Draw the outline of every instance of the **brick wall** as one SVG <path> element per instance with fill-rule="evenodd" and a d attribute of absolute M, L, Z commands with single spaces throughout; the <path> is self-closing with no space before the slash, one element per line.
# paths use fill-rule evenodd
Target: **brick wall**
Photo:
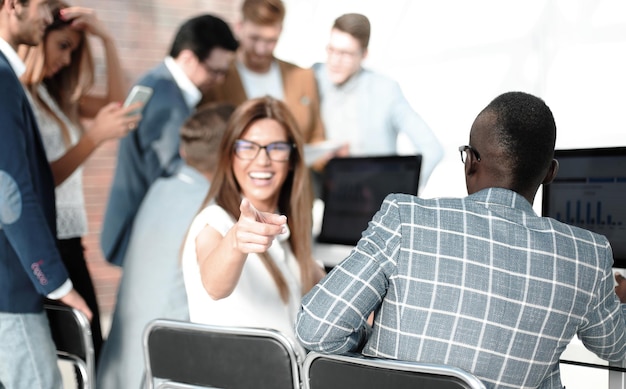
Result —
<path fill-rule="evenodd" d="M 240 0 L 75 0 L 70 3 L 95 9 L 98 17 L 113 35 L 118 49 L 126 79 L 130 85 L 143 73 L 157 64 L 167 53 L 172 39 L 179 25 L 187 18 L 203 13 L 212 13 L 232 24 L 237 18 Z M 109 142 L 96 151 L 85 164 L 84 175 L 85 198 L 87 206 L 90 233 L 84 239 L 88 264 L 95 286 L 103 316 L 111 313 L 115 303 L 115 298 L 121 270 L 109 264 L 104 260 L 100 249 L 99 236 L 108 194 L 116 162 L 117 142 Z M 94 40 L 92 45 L 98 73 L 96 91 L 101 90 L 105 82 L 103 51 L 98 41 Z"/>

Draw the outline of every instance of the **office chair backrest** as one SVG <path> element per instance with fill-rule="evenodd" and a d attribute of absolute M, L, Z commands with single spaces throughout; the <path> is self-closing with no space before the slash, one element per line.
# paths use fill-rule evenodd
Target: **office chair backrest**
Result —
<path fill-rule="evenodd" d="M 303 358 L 286 337 L 276 330 L 215 326 L 159 319 L 150 323 L 145 329 L 143 342 L 146 365 L 146 381 L 149 387 L 189 387 L 183 385 L 192 385 L 199 388 L 208 387 L 231 389 L 263 388 L 282 389 L 294 389 L 300 387 L 299 363 Z"/>
<path fill-rule="evenodd" d="M 45 310 L 47 314 L 52 336 L 57 349 L 57 355 L 59 359 L 68 361 L 73 365 L 77 373 L 78 385 L 81 388 L 93 388 L 95 380 L 95 357 L 90 325 L 88 319 L 79 311 L 64 305 L 56 304 L 50 302 L 45 304 Z"/>
<path fill-rule="evenodd" d="M 347 356 L 327 355 L 312 352 L 306 357 L 303 368 L 303 389 L 329 389 L 352 388 L 366 389 L 383 388 L 406 389 L 426 388 L 449 389 L 485 389 L 484 385 L 474 376 L 458 368 L 440 365 L 372 358 L 354 355 Z"/>

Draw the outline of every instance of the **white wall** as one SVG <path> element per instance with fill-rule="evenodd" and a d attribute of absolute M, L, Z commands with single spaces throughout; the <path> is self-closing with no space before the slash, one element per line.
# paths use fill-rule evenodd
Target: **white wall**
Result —
<path fill-rule="evenodd" d="M 276 51 L 278 57 L 306 66 L 325 59 L 325 47 L 332 21 L 345 12 L 358 12 L 367 15 L 373 25 L 369 57 L 366 65 L 391 76 L 399 81 L 408 100 L 437 134 L 446 151 L 446 157 L 433 174 L 421 196 L 461 196 L 466 194 L 457 146 L 467 143 L 471 124 L 478 112 L 500 93 L 512 90 L 522 90 L 542 97 L 553 110 L 558 127 L 557 148 L 575 148 L 626 145 L 626 134 L 623 115 L 626 103 L 626 2 L 619 0 L 538 0 L 516 1 L 492 0 L 383 0 L 284 0 L 288 9 L 284 31 Z"/>

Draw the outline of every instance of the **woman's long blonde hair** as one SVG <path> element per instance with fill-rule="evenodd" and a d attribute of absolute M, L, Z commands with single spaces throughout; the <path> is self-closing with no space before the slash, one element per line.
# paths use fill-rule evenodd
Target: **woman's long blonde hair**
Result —
<path fill-rule="evenodd" d="M 267 96 L 246 101 L 239 106 L 232 115 L 220 146 L 217 168 L 209 192 L 202 205 L 201 210 L 213 200 L 235 219 L 239 219 L 240 213 L 241 191 L 233 172 L 234 144 L 256 120 L 268 118 L 276 121 L 286 130 L 288 141 L 296 145 L 290 156 L 290 169 L 287 177 L 280 190 L 278 204 L 279 212 L 287 216 L 287 221 L 290 231 L 290 246 L 300 267 L 303 294 L 309 291 L 315 283 L 314 277 L 316 264 L 313 260 L 311 252 L 312 208 L 313 197 L 308 169 L 303 160 L 303 138 L 291 113 L 284 103 L 271 97 Z M 289 298 L 288 286 L 280 271 L 268 254 L 264 253 L 260 257 L 276 283 L 283 301 L 287 302 Z"/>
<path fill-rule="evenodd" d="M 60 70 L 51 77 L 45 79 L 45 50 L 48 34 L 53 31 L 71 27 L 72 20 L 63 20 L 60 11 L 70 5 L 60 0 L 50 0 L 49 3 L 53 17 L 53 22 L 46 28 L 43 39 L 39 45 L 32 47 L 23 45 L 19 48 L 19 53 L 25 64 L 26 68 L 21 80 L 41 106 L 58 122 L 62 130 L 64 139 L 67 145 L 70 139 L 69 131 L 63 122 L 52 110 L 49 106 L 38 97 L 37 88 L 39 84 L 44 83 L 49 93 L 61 110 L 72 122 L 78 129 L 83 130 L 80 122 L 79 107 L 80 99 L 93 87 L 95 76 L 94 62 L 91 52 L 89 42 L 85 33 L 80 31 L 81 41 L 78 47 L 72 52 L 70 64 Z"/>

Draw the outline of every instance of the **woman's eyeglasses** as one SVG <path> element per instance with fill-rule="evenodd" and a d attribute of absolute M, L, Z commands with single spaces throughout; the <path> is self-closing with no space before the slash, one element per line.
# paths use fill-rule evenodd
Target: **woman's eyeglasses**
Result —
<path fill-rule="evenodd" d="M 295 147 L 294 143 L 284 142 L 274 142 L 263 146 L 251 141 L 239 139 L 235 141 L 234 150 L 236 156 L 244 160 L 252 160 L 257 157 L 261 149 L 265 149 L 266 152 L 270 160 L 280 162 L 289 161 L 291 152 Z"/>

